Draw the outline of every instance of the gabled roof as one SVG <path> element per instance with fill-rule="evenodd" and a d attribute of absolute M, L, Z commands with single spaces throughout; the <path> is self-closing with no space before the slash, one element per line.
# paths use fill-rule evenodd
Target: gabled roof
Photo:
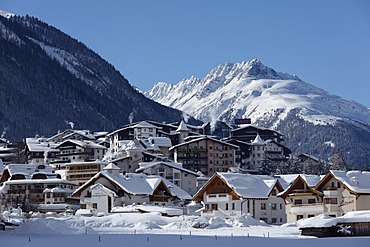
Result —
<path fill-rule="evenodd" d="M 198 177 L 203 175 L 196 172 L 183 168 L 181 163 L 179 163 L 168 161 L 155 161 L 151 162 L 143 162 L 139 163 L 139 168 L 134 171 L 139 173 L 142 172 L 143 172 L 148 169 L 152 168 L 156 166 L 162 165 L 188 173 Z"/>
<path fill-rule="evenodd" d="M 182 199 L 191 199 L 191 196 L 180 188 L 167 180 L 159 176 L 147 176 L 143 174 L 138 174 L 128 173 L 125 175 L 114 175 L 107 172 L 103 171 L 98 173 L 86 182 L 79 188 L 76 190 L 72 196 L 79 196 L 81 192 L 92 185 L 101 178 L 105 178 L 118 187 L 125 191 L 126 193 L 134 195 L 152 195 L 156 188 L 162 181 L 167 187 L 171 185 L 172 189 L 167 188 L 173 196 L 176 196 Z"/>
<path fill-rule="evenodd" d="M 104 167 L 103 170 L 120 170 L 120 168 L 113 163 L 110 163 Z"/>
<path fill-rule="evenodd" d="M 87 131 L 83 130 L 73 130 L 73 132 L 62 137 L 63 140 L 71 139 L 69 138 L 73 136 L 74 135 L 79 135 L 86 139 L 91 140 L 95 140 L 96 138 L 92 133 L 91 135 L 90 131 L 86 130 Z"/>
<path fill-rule="evenodd" d="M 95 143 L 95 142 L 84 140 L 86 141 L 84 141 L 69 139 L 64 141 L 57 146 L 57 148 L 63 147 L 66 143 L 70 142 L 76 145 L 84 148 L 101 149 L 106 149 L 106 147 Z"/>
<path fill-rule="evenodd" d="M 120 145 L 119 151 L 121 151 L 126 150 L 124 151 L 133 150 L 140 150 L 144 151 L 145 149 L 142 145 L 139 140 L 135 139 L 133 140 L 123 140 L 119 141 L 119 145 Z"/>
<path fill-rule="evenodd" d="M 360 194 L 370 194 L 370 172 L 364 171 L 351 171 L 345 172 L 347 171 L 330 170 L 320 181 L 315 188 L 316 189 L 318 190 L 322 190 L 324 186 L 328 183 L 331 178 L 335 178 L 335 179 L 343 184 L 347 189 L 353 193 Z"/>
<path fill-rule="evenodd" d="M 27 147 L 30 152 L 58 152 L 60 151 L 55 143 L 43 141 L 45 140 L 41 138 L 26 138 L 26 143 Z"/>
<path fill-rule="evenodd" d="M 163 128 L 154 125 L 146 121 L 141 121 L 141 122 L 129 124 L 124 126 L 123 127 L 112 132 L 108 134 L 107 135 L 107 136 L 111 136 L 117 133 L 127 129 L 140 128 L 152 128 L 161 129 Z"/>
<path fill-rule="evenodd" d="M 240 148 L 236 145 L 231 144 L 214 138 L 207 136 L 203 136 L 198 138 L 187 142 L 181 143 L 177 145 L 171 147 L 169 150 L 172 150 L 178 147 L 185 146 L 191 143 L 200 142 L 198 141 L 207 140 L 211 140 L 215 142 L 221 143 L 221 144 L 229 146 L 234 148 L 238 149 Z"/>
<path fill-rule="evenodd" d="M 297 189 L 299 185 L 303 183 L 304 188 L 305 187 L 304 191 L 301 192 L 303 193 L 309 193 L 316 194 L 321 196 L 323 194 L 312 187 L 314 187 L 316 183 L 314 184 L 312 183 L 314 180 L 315 179 L 306 179 L 310 177 L 311 178 L 310 175 L 298 174 L 299 175 L 295 174 L 291 176 L 292 179 L 295 175 L 295 178 L 286 189 L 282 192 L 278 194 L 278 196 L 283 198 L 287 197 L 290 193 Z M 283 175 L 281 176 L 287 178 L 285 177 L 289 175 Z M 306 181 L 310 181 L 311 183 L 311 186 L 309 182 Z M 315 176 L 317 175 L 313 175 L 311 176 Z"/>
<path fill-rule="evenodd" d="M 236 129 L 232 129 L 231 132 L 233 132 L 248 128 L 256 128 L 254 129 L 265 131 L 265 130 L 268 131 L 274 132 L 279 135 L 283 135 L 283 134 L 275 130 L 270 129 L 262 127 L 256 126 L 251 124 L 247 124 L 244 126 Z"/>
<path fill-rule="evenodd" d="M 21 174 L 26 176 L 27 177 L 31 178 L 34 173 L 51 174 L 55 175 L 54 170 L 51 166 L 46 165 L 42 165 L 24 164 L 10 164 L 5 167 L 3 172 L 7 171 L 8 172 L 10 176 L 17 174 Z"/>
<path fill-rule="evenodd" d="M 278 177 L 285 181 L 286 183 L 291 184 L 296 180 L 299 175 L 306 183 L 309 187 L 313 187 L 321 180 L 322 176 L 317 175 L 305 174 L 288 174 L 286 175 L 277 175 L 277 177 Z"/>
<path fill-rule="evenodd" d="M 256 137 L 252 142 L 253 145 L 265 145 L 265 140 L 264 142 L 258 133 L 257 133 Z"/>
<path fill-rule="evenodd" d="M 179 125 L 177 129 L 176 130 L 177 132 L 184 131 L 189 131 L 189 129 L 183 120 L 182 120 Z"/>
<path fill-rule="evenodd" d="M 200 198 L 201 196 L 207 189 L 214 179 L 220 178 L 223 182 L 241 198 L 258 198 L 267 199 L 271 192 L 274 187 L 277 187 L 279 191 L 282 191 L 283 189 L 278 180 L 266 175 L 258 175 L 235 173 L 215 173 L 207 182 L 196 194 L 193 198 Z"/>

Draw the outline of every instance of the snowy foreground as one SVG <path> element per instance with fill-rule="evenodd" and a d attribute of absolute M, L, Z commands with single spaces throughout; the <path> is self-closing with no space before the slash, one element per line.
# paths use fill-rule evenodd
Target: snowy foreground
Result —
<path fill-rule="evenodd" d="M 21 224 L 13 232 L 0 232 L 0 246 L 50 246 L 55 247 L 64 246 L 153 246 L 203 246 L 210 243 L 213 247 L 224 246 L 298 246 L 302 247 L 309 246 L 345 246 L 356 245 L 356 247 L 365 246 L 370 246 L 370 237 L 326 238 L 320 239 L 301 236 L 296 224 L 281 226 L 270 226 L 246 216 L 230 221 L 226 221 L 218 218 L 210 219 L 189 216 L 183 217 L 163 217 L 157 214 L 145 214 L 123 213 L 100 217 L 78 217 L 34 219 Z"/>

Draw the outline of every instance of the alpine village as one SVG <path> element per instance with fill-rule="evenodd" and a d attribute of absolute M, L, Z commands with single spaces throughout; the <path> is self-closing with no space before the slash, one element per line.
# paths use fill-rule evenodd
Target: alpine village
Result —
<path fill-rule="evenodd" d="M 179 215 L 189 214 L 211 217 L 232 218 L 246 214 L 270 224 L 283 224 L 323 214 L 338 218 L 349 212 L 365 210 L 370 210 L 370 171 L 349 170 L 342 154 L 338 151 L 332 154 L 328 162 L 304 153 L 293 155 L 290 149 L 283 144 L 284 137 L 282 133 L 250 124 L 250 119 L 236 119 L 234 127 L 220 121 L 215 124 L 208 123 L 197 126 L 188 124 L 184 121 L 169 124 L 152 121 L 144 121 L 128 124 L 112 132 L 95 132 L 88 130 L 67 129 L 50 137 L 38 137 L 26 138 L 24 143 L 11 143 L 2 137 L 0 151 L 2 159 L 0 185 L 1 213 L 20 211 L 30 218 L 34 213 L 75 214 L 87 216 L 99 216 L 128 211 L 140 213 L 155 211 L 169 217 Z M 307 229 L 308 234 L 314 234 Z"/>
<path fill-rule="evenodd" d="M 318 157 L 309 152 L 293 152 L 295 146 L 318 142 L 313 132 L 306 138 L 302 138 L 303 126 L 308 126 L 315 132 L 324 131 L 325 123 L 314 124 L 302 121 L 319 115 L 313 110 L 301 109 L 289 114 L 283 110 L 271 108 L 270 112 L 288 116 L 284 119 L 293 121 L 284 130 L 289 131 L 296 127 L 294 134 L 303 140 L 293 146 L 288 146 L 285 134 L 273 128 L 266 128 L 257 116 L 273 119 L 256 106 L 250 113 L 251 117 L 231 115 L 239 109 L 222 110 L 226 117 L 211 121 L 199 121 L 187 115 L 153 101 L 134 89 L 122 75 L 104 60 L 85 46 L 62 32 L 32 17 L 9 16 L 0 18 L 0 46 L 2 50 L 0 72 L 1 80 L 6 83 L 5 76 L 12 75 L 16 89 L 5 86 L 7 96 L 1 97 L 2 107 L 0 117 L 15 138 L 22 141 L 9 141 L 5 130 L 0 139 L 0 229 L 5 231 L 19 227 L 10 219 L 21 216 L 24 221 L 37 217 L 58 216 L 103 217 L 109 215 L 129 213 L 144 214 L 155 212 L 164 217 L 190 216 L 208 218 L 231 219 L 247 215 L 265 224 L 281 225 L 319 216 L 335 219 L 336 224 L 301 227 L 301 234 L 321 237 L 347 235 L 357 236 L 370 235 L 370 218 L 361 218 L 362 214 L 370 215 L 370 176 L 368 160 L 362 163 L 363 167 L 347 162 L 342 148 L 333 148 L 329 158 Z M 227 72 L 233 73 L 235 78 L 253 83 L 259 80 L 271 84 L 257 87 L 267 91 L 282 82 L 294 89 L 302 88 L 312 94 L 321 93 L 327 101 L 328 112 L 335 113 L 330 107 L 340 105 L 342 114 L 363 108 L 350 101 L 340 101 L 339 97 L 333 99 L 323 92 L 306 84 L 297 77 L 277 72 L 263 65 L 257 59 L 247 63 L 226 64 L 217 68 L 211 73 L 223 74 L 214 80 L 226 86 Z M 343 135 L 346 129 L 352 133 L 365 133 L 366 125 L 354 120 L 341 122 L 342 129 L 329 124 L 327 135 L 333 135 L 337 140 L 338 145 L 344 145 L 349 135 Z M 234 94 L 241 97 L 257 99 L 262 93 L 256 90 L 244 96 L 242 90 Z M 191 78 L 185 81 L 191 86 L 193 82 L 208 84 L 205 80 Z M 34 82 L 40 79 L 41 83 L 28 86 L 21 84 L 29 79 Z M 353 148 L 363 154 L 369 143 Z M 37 135 L 23 137 L 23 131 L 35 131 Z M 169 93 L 180 100 L 187 95 L 176 93 Z M 212 109 L 197 115 L 211 117 Z M 73 120 L 77 119 L 76 124 L 65 120 L 67 115 Z M 203 90 L 198 98 L 206 97 L 207 90 Z M 58 82 L 62 77 L 69 85 Z M 303 117 L 299 120 L 292 119 L 299 114 Z M 243 75 L 238 76 L 237 71 L 243 71 Z M 19 109 L 19 115 L 12 109 Z M 227 94 L 222 92 L 220 99 Z M 357 156 L 353 150 L 350 155 Z M 349 115 L 341 118 L 350 119 Z"/>

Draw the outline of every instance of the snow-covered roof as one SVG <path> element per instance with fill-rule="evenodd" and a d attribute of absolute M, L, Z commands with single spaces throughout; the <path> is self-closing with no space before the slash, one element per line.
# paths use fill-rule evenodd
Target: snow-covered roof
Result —
<path fill-rule="evenodd" d="M 178 197 L 182 199 L 191 199 L 191 196 L 180 188 L 162 177 L 158 176 L 147 176 L 143 174 L 138 174 L 128 173 L 125 175 L 118 174 L 117 176 L 107 172 L 103 171 L 100 172 L 90 179 L 83 185 L 74 192 L 77 193 L 82 190 L 88 185 L 102 176 L 118 185 L 120 188 L 130 194 L 137 195 L 152 195 L 158 184 L 162 181 L 166 184 L 167 187 L 171 185 L 172 187 L 171 194 Z"/>
<path fill-rule="evenodd" d="M 120 151 L 137 150 L 143 150 L 144 152 L 145 148 L 140 144 L 139 140 L 135 139 L 133 140 L 122 140 L 118 142 L 119 148 Z"/>
<path fill-rule="evenodd" d="M 31 178 L 34 173 L 52 174 L 56 174 L 54 172 L 54 170 L 51 166 L 47 165 L 41 165 L 43 166 L 31 164 L 9 164 L 3 169 L 8 171 L 10 176 L 14 175 L 15 174 L 22 174 Z"/>
<path fill-rule="evenodd" d="M 61 139 L 65 140 L 69 139 L 74 135 L 76 134 L 81 136 L 85 138 L 85 139 L 94 140 L 97 138 L 92 134 L 91 134 L 89 130 L 72 130 L 72 133 L 66 135 Z"/>
<path fill-rule="evenodd" d="M 262 139 L 258 133 L 257 134 L 256 138 L 252 141 L 253 146 L 254 145 L 265 145 L 265 143 Z"/>
<path fill-rule="evenodd" d="M 267 128 L 262 127 L 251 124 L 244 124 L 246 125 L 242 125 L 244 126 L 236 129 L 232 129 L 231 132 L 239 131 L 239 130 L 251 127 L 254 128 L 258 129 L 263 131 L 266 130 L 277 133 L 277 134 L 282 135 L 283 135 L 283 134 L 275 130 L 274 130 Z"/>
<path fill-rule="evenodd" d="M 202 136 L 200 137 L 195 139 L 187 142 L 181 143 L 171 147 L 170 150 L 172 150 L 176 148 L 181 146 L 188 145 L 188 144 L 200 141 L 208 139 L 213 141 L 216 142 L 221 143 L 221 144 L 233 147 L 237 149 L 239 149 L 239 146 L 228 143 L 211 137 L 207 136 Z"/>
<path fill-rule="evenodd" d="M 154 144 L 159 147 L 168 147 L 168 148 L 172 146 L 171 139 L 170 139 L 167 137 L 149 137 L 148 140 L 148 142 Z"/>
<path fill-rule="evenodd" d="M 132 126 L 134 128 L 153 128 L 160 129 L 160 127 L 158 127 L 149 123 L 145 121 L 142 121 Z"/>
<path fill-rule="evenodd" d="M 370 222 L 370 212 L 369 210 L 365 210 L 363 211 L 351 211 L 342 216 L 338 217 L 332 217 L 322 214 L 315 217 L 310 218 L 299 221 L 298 224 L 299 228 L 314 228 L 329 227 L 344 223 L 352 223 L 361 222 L 365 223 L 366 222 Z"/>
<path fill-rule="evenodd" d="M 70 139 L 68 140 L 66 140 L 59 144 L 57 147 L 58 148 L 62 147 L 65 143 L 69 142 L 73 143 L 78 146 L 85 148 L 100 149 L 106 149 L 106 147 L 98 144 L 92 141 L 83 140 L 85 141 L 83 141 Z"/>
<path fill-rule="evenodd" d="M 163 165 L 174 169 L 180 170 L 180 171 L 192 174 L 195 176 L 200 176 L 202 175 L 198 173 L 187 169 L 185 168 L 183 168 L 182 163 L 180 163 L 169 161 L 154 161 L 152 162 L 143 162 L 139 163 L 139 168 L 134 171 L 137 172 L 141 172 L 159 165 Z"/>
<path fill-rule="evenodd" d="M 182 120 L 179 125 L 177 129 L 176 130 L 177 132 L 184 131 L 189 131 L 188 127 L 187 126 L 183 120 Z"/>
<path fill-rule="evenodd" d="M 313 187 L 321 180 L 322 176 L 317 175 L 299 174 L 289 174 L 285 175 L 276 175 L 279 177 L 287 183 L 290 184 L 299 176 L 311 187 Z"/>
<path fill-rule="evenodd" d="M 41 138 L 26 138 L 26 144 L 30 152 L 59 152 L 60 150 L 58 149 L 56 144 L 52 142 L 48 142 Z"/>
<path fill-rule="evenodd" d="M 120 168 L 113 163 L 110 163 L 104 167 L 103 170 L 120 170 Z"/>
<path fill-rule="evenodd" d="M 336 179 L 340 181 L 348 188 L 352 191 L 358 193 L 370 193 L 370 172 L 366 171 L 349 171 L 347 172 L 343 171 L 331 170 L 330 172 Z"/>
<path fill-rule="evenodd" d="M 278 180 L 266 175 L 254 175 L 250 174 L 230 173 L 217 173 L 218 176 L 225 181 L 230 188 L 233 188 L 236 193 L 242 197 L 247 198 L 267 198 L 271 190 L 275 185 Z"/>

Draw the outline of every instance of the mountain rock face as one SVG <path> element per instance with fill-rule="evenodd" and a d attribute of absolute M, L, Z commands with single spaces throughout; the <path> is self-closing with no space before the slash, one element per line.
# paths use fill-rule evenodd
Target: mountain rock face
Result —
<path fill-rule="evenodd" d="M 0 12 L 0 128 L 8 139 L 17 140 L 37 134 L 44 135 L 49 135 L 69 127 L 66 123 L 73 122 L 75 127 L 80 129 L 103 130 L 112 130 L 129 122 L 129 116 L 135 121 L 147 119 L 158 121 L 180 121 L 182 112 L 161 105 L 149 99 L 134 89 L 124 77 L 110 64 L 83 44 L 57 29 L 35 18 L 15 16 L 5 12 Z"/>
<path fill-rule="evenodd" d="M 304 152 L 326 159 L 335 147 L 344 152 L 350 166 L 359 167 L 370 157 L 370 113 L 369 109 L 358 103 L 330 94 L 323 90 L 307 83 L 294 76 L 278 72 L 265 66 L 258 59 L 247 62 L 222 64 L 215 68 L 203 79 L 193 77 L 180 81 L 177 85 L 172 85 L 162 82 L 156 83 L 152 89 L 145 93 L 148 97 L 164 105 L 170 106 L 183 111 L 203 121 L 209 121 L 220 120 L 232 124 L 235 118 L 251 118 L 253 124 L 278 130 L 285 135 L 285 144 L 295 152 Z"/>

